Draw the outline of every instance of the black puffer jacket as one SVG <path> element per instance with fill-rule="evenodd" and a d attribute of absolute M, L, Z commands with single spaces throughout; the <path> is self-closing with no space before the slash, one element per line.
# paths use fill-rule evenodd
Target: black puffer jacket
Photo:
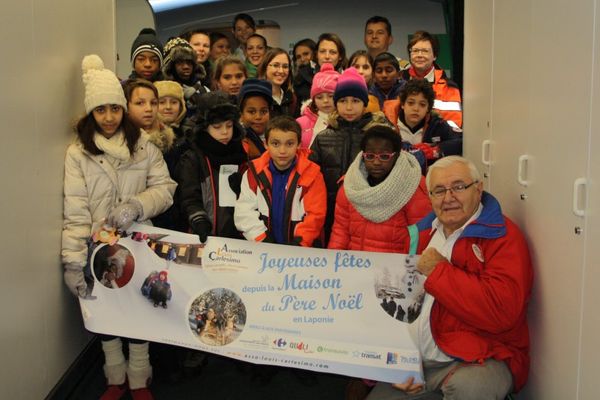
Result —
<path fill-rule="evenodd" d="M 339 117 L 330 121 L 329 127 L 317 135 L 311 147 L 310 160 L 320 165 L 327 189 L 327 215 L 325 225 L 325 241 L 328 241 L 333 221 L 336 197 L 339 186 L 338 181 L 345 173 L 360 151 L 360 142 L 365 131 L 374 124 L 382 124 L 391 126 L 382 113 L 366 113 L 357 121 L 349 122 Z"/>
<path fill-rule="evenodd" d="M 243 149 L 241 140 L 243 135 L 243 128 L 235 122 L 232 141 L 225 145 L 215 140 L 206 132 L 199 132 L 191 144 L 191 148 L 182 156 L 176 168 L 175 179 L 178 183 L 176 197 L 183 215 L 188 222 L 197 214 L 205 214 L 212 224 L 212 235 L 217 236 L 235 238 L 242 238 L 235 227 L 233 216 L 234 207 L 219 207 L 219 170 L 222 165 L 238 165 L 238 172 L 243 172 L 246 167 L 246 154 Z"/>

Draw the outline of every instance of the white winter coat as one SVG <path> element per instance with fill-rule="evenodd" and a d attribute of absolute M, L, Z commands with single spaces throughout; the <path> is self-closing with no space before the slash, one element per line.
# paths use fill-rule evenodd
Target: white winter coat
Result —
<path fill-rule="evenodd" d="M 137 143 L 132 157 L 127 162 L 122 162 L 115 168 L 108 160 L 108 155 L 93 155 L 85 150 L 79 141 L 68 146 L 65 162 L 64 195 L 64 218 L 62 238 L 62 263 L 74 263 L 84 266 L 87 261 L 87 241 L 91 234 L 97 230 L 113 208 L 134 198 L 142 204 L 142 215 L 138 217 L 137 222 L 150 224 L 149 219 L 163 212 L 171 206 L 176 184 L 170 177 L 162 155 L 156 146 L 149 142 L 144 132 Z"/>

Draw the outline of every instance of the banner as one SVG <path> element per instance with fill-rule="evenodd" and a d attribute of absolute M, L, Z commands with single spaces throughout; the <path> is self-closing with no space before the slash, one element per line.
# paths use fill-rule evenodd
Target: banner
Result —
<path fill-rule="evenodd" d="M 197 236 L 135 224 L 126 236 L 120 238 L 105 230 L 96 234 L 87 273 L 90 282 L 89 295 L 79 301 L 86 328 L 94 332 L 183 346 L 255 363 L 285 366 L 346 375 L 388 382 L 403 382 L 410 377 L 423 382 L 419 353 L 410 337 L 408 326 L 419 314 L 424 295 L 423 286 L 424 277 L 416 271 L 416 256 L 394 254 L 329 250 L 257 243 L 209 236 L 206 245 L 199 244 Z"/>

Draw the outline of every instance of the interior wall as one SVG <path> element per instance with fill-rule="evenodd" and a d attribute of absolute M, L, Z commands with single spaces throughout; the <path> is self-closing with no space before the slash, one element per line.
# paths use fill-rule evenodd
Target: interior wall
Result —
<path fill-rule="evenodd" d="M 130 62 L 131 47 L 133 42 L 138 35 L 141 29 L 148 27 L 155 28 L 154 14 L 147 0 L 116 0 L 116 15 L 117 65 L 116 74 L 122 79 L 127 78 L 132 71 L 131 60 Z"/>
<path fill-rule="evenodd" d="M 230 26 L 234 16 L 238 13 L 245 12 L 249 14 L 256 20 L 273 20 L 281 26 L 281 33 L 279 46 L 285 49 L 291 49 L 296 41 L 308 37 L 315 39 L 323 32 L 335 32 L 343 39 L 348 55 L 359 49 L 364 49 L 363 37 L 365 21 L 371 16 L 378 15 L 387 17 L 391 22 L 394 41 L 389 50 L 397 56 L 407 59 L 406 48 L 408 35 L 420 29 L 427 30 L 432 33 L 446 33 L 444 18 L 441 3 L 437 1 L 411 0 L 386 0 L 374 2 L 358 2 L 352 3 L 326 2 L 318 0 L 302 0 L 276 5 L 272 1 L 258 0 L 250 3 L 246 1 L 232 0 L 231 1 L 210 3 L 168 12 L 158 13 L 156 19 L 158 31 L 163 41 L 187 28 L 196 27 Z"/>
<path fill-rule="evenodd" d="M 534 285 L 529 306 L 530 350 L 531 362 L 528 382 L 517 399 L 597 399 L 597 361 L 600 354 L 598 343 L 600 324 L 596 309 L 600 299 L 600 270 L 597 265 L 600 249 L 596 242 L 600 234 L 599 199 L 600 161 L 594 156 L 600 148 L 594 134 L 600 127 L 600 45 L 597 39 L 600 19 L 597 0 L 580 1 L 574 6 L 561 0 L 470 0 L 465 2 L 465 54 L 464 63 L 465 155 L 472 160 L 480 160 L 483 141 L 490 140 L 491 165 L 484 168 L 489 175 L 485 184 L 499 200 L 505 213 L 520 226 L 528 240 L 534 268 Z M 555 80 L 565 69 L 552 60 L 568 58 L 570 54 L 577 54 L 577 62 L 570 64 L 568 78 Z M 578 190 L 580 201 L 574 200 L 574 185 L 581 178 L 588 180 L 585 189 Z M 564 132 L 569 132 L 568 149 L 563 144 Z M 553 112 L 558 100 L 560 104 L 559 112 Z M 585 215 L 576 212 L 574 203 Z"/>
<path fill-rule="evenodd" d="M 1 397 L 8 399 L 38 399 L 46 396 L 91 338 L 84 330 L 78 304 L 63 283 L 60 256 L 62 220 L 62 196 L 63 166 L 65 150 L 72 137 L 70 127 L 73 119 L 83 111 L 83 92 L 80 63 L 84 54 L 97 53 L 114 69 L 115 40 L 114 1 L 30 0 L 4 3 L 0 19 L 0 37 L 4 38 L 4 55 L 0 68 L 0 118 L 3 130 L 0 177 L 3 184 L 1 216 L 4 227 L 0 234 L 4 248 L 1 268 L 5 277 L 0 297 L 2 324 L 0 352 L 4 357 L 0 377 Z"/>

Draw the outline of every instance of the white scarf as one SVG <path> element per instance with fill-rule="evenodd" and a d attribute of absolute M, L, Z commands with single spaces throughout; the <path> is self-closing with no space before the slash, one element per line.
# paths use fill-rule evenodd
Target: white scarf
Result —
<path fill-rule="evenodd" d="M 107 155 L 117 160 L 122 161 L 126 161 L 130 159 L 131 155 L 127 146 L 123 132 L 120 130 L 111 137 L 107 138 L 97 132 L 95 132 L 93 140 L 94 140 L 95 145 Z"/>
<path fill-rule="evenodd" d="M 321 111 L 318 111 L 318 117 L 313 128 L 313 135 L 311 139 L 311 141 L 308 147 L 310 148 L 315 139 L 318 134 L 327 128 L 328 124 L 329 116 L 331 114 L 327 114 Z"/>
<path fill-rule="evenodd" d="M 405 151 L 401 151 L 396 163 L 384 181 L 375 186 L 370 186 L 367 180 L 368 175 L 362 157 L 363 152 L 360 152 L 349 168 L 344 179 L 344 191 L 349 201 L 364 218 L 375 223 L 380 223 L 389 219 L 404 207 L 412 197 L 418 188 L 421 178 L 421 169 L 418 162 L 414 156 Z"/>

